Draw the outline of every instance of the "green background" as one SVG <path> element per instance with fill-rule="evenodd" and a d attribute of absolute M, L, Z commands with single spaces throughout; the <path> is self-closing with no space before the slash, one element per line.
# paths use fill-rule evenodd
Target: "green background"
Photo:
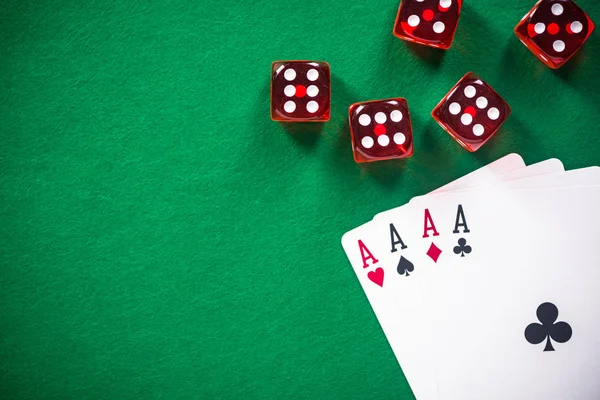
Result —
<path fill-rule="evenodd" d="M 342 234 L 374 216 L 511 152 L 520 152 L 528 163 L 558 156 L 568 169 L 600 164 L 598 146 L 600 119 L 600 34 L 596 31 L 574 60 L 557 72 L 544 67 L 515 37 L 512 30 L 534 1 L 466 1 L 453 47 L 444 54 L 405 43 L 391 35 L 398 0 L 174 1 L 142 1 L 1 0 L 0 13 L 0 399 L 408 399 L 413 397 L 340 245 Z M 434 106 L 467 71 L 475 71 L 505 98 L 514 111 L 503 130 L 474 155 L 462 150 L 429 116 Z M 415 154 L 411 159 L 359 165 L 352 158 L 346 115 L 351 102 L 399 96 L 408 98 L 415 135 Z M 332 69 L 332 119 L 327 124 L 284 126 L 269 120 L 270 62 L 282 59 L 328 60 Z M 595 0 L 578 0 L 579 5 L 600 23 L 600 4 Z"/>

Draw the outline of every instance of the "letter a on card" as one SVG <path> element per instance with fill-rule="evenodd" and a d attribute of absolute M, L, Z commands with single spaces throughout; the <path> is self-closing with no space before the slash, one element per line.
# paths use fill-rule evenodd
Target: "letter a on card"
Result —
<path fill-rule="evenodd" d="M 455 226 L 453 233 L 460 233 L 459 227 L 463 227 L 463 233 L 469 233 L 470 231 L 468 228 L 465 216 L 462 205 L 460 204 L 459 203 L 458 207 L 456 219 Z"/>
<path fill-rule="evenodd" d="M 361 255 L 361 256 L 363 263 L 363 268 L 368 268 L 369 266 L 368 260 L 372 260 L 372 264 L 375 264 L 379 262 L 372 254 L 369 249 L 365 246 L 362 240 L 358 240 L 358 244 Z"/>
<path fill-rule="evenodd" d="M 433 231 L 433 236 L 439 236 L 439 234 L 435 226 L 430 213 L 429 209 L 425 209 L 424 212 L 424 229 L 423 238 L 428 238 L 429 236 L 429 230 Z"/>
<path fill-rule="evenodd" d="M 391 252 L 393 253 L 397 251 L 396 245 L 400 245 L 402 250 L 406 249 L 407 247 L 402 240 L 393 223 L 392 223 L 388 226 L 390 226 L 391 248 Z"/>
<path fill-rule="evenodd" d="M 379 260 L 375 258 L 371 252 L 362 241 L 363 240 L 358 240 L 358 244 L 360 252 L 363 265 L 363 268 L 369 268 L 369 260 L 371 260 L 371 266 L 379 262 Z M 368 279 L 377 285 L 383 288 L 384 274 L 384 270 L 381 268 L 376 268 L 376 269 L 367 273 Z"/>

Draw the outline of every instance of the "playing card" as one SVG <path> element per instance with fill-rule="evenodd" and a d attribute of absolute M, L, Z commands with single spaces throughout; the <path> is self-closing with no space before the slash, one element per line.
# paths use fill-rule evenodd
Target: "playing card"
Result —
<path fill-rule="evenodd" d="M 503 173 L 498 174 L 494 174 L 491 176 L 477 176 L 460 187 L 451 190 L 459 191 L 465 191 L 474 187 L 478 187 L 486 185 L 492 185 L 498 182 L 515 181 L 534 177 L 562 172 L 565 172 L 564 167 L 561 161 L 555 158 L 536 163 L 528 166 Z M 446 192 L 438 189 L 424 196 L 435 195 Z M 384 212 L 376 215 L 375 219 L 380 218 L 391 212 Z"/>
<path fill-rule="evenodd" d="M 373 222 L 363 225 L 344 235 L 342 242 L 345 250 L 392 348 L 417 398 L 438 398 L 435 373 L 432 368 L 428 325 L 422 322 L 425 316 L 420 280 L 426 275 L 420 266 L 420 247 L 409 245 L 414 239 L 410 230 L 408 207 L 401 207 L 377 215 Z M 557 159 L 546 160 L 525 168 L 519 155 L 510 155 L 431 193 L 433 194 L 451 190 L 458 191 L 479 185 L 492 185 L 503 180 L 512 180 L 515 187 L 532 186 L 564 185 L 598 181 L 598 171 L 591 169 L 564 172 L 563 164 Z M 463 209 L 462 216 L 457 210 L 456 221 L 458 228 L 469 231 L 467 219 Z M 466 256 L 472 249 L 471 243 L 465 241 L 456 255 Z M 395 224 L 385 220 L 389 213 L 400 224 Z M 545 175 L 546 179 L 540 182 L 532 176 Z M 431 235 L 436 233 L 434 225 L 429 227 Z M 427 254 L 431 263 L 434 253 Z M 436 224 L 431 216 L 429 222 Z"/>
<path fill-rule="evenodd" d="M 565 171 L 563 163 L 559 159 L 553 158 L 529 165 L 525 168 L 521 168 L 501 174 L 501 179 L 499 180 L 506 181 L 515 180 L 529 177 L 547 174 L 550 173 L 563 172 Z"/>
<path fill-rule="evenodd" d="M 433 191 L 435 193 L 453 190 L 459 188 L 463 189 L 476 186 L 488 180 L 496 181 L 498 177 L 511 172 L 520 170 L 526 167 L 523 158 L 519 155 L 515 153 L 512 153 L 499 159 L 460 178 Z"/>
<path fill-rule="evenodd" d="M 398 318 L 405 305 L 394 302 L 394 290 L 402 290 L 407 297 L 419 295 L 419 287 L 410 284 L 405 279 L 413 274 L 415 267 L 411 260 L 413 254 L 407 244 L 402 241 L 402 231 L 393 232 L 393 243 L 384 243 L 371 233 L 372 223 L 368 223 L 345 234 L 342 239 L 342 245 L 390 345 L 397 359 L 402 361 L 401 367 L 413 391 L 418 398 L 437 398 L 435 383 L 431 381 L 430 365 L 423 361 L 418 349 L 422 347 L 421 338 L 417 336 L 411 328 L 411 322 Z M 396 268 L 383 268 L 379 266 L 379 259 L 388 253 L 390 244 L 400 256 Z"/>
<path fill-rule="evenodd" d="M 455 261 L 449 249 L 459 245 L 458 241 L 466 245 L 466 249 L 470 249 L 468 244 L 472 231 L 468 226 L 467 217 L 464 206 L 458 204 L 455 210 L 440 210 L 429 205 L 436 204 L 437 199 L 445 197 L 448 193 L 438 193 L 427 196 L 414 197 L 402 213 L 389 214 L 389 220 L 377 219 L 380 224 L 385 224 L 390 221 L 402 219 L 409 233 L 405 235 L 406 240 L 413 241 L 416 252 L 415 261 L 419 261 L 417 257 L 423 258 L 423 265 L 443 265 L 446 259 L 451 259 Z M 494 182 L 477 188 L 458 189 L 451 193 L 463 193 L 466 199 L 472 192 L 476 193 L 487 188 L 498 190 L 552 187 L 567 187 L 600 184 L 600 167 L 590 167 L 581 169 L 540 175 L 526 178 L 524 173 L 520 173 L 521 179 Z M 383 258 L 383 263 L 389 262 L 388 258 Z M 466 252 L 461 252 L 461 259 L 465 256 Z M 380 230 L 385 229 L 380 225 Z"/>
<path fill-rule="evenodd" d="M 431 371 L 429 346 L 422 322 L 424 315 L 421 305 L 421 292 L 418 283 L 422 276 L 422 270 L 435 265 L 443 251 L 432 242 L 430 248 L 423 248 L 421 243 L 427 231 L 418 233 L 408 222 L 411 216 L 411 207 L 399 207 L 392 213 L 378 215 L 373 224 L 366 225 L 360 233 L 361 237 L 368 239 L 369 246 L 363 241 L 360 246 L 364 245 L 362 257 L 356 260 L 364 266 L 365 262 L 377 260 L 378 266 L 367 274 L 367 278 L 383 285 L 384 279 L 390 278 L 386 283 L 384 295 L 377 299 L 383 304 L 373 304 L 374 295 L 370 296 L 368 291 L 375 289 L 367 280 L 363 286 L 374 308 L 385 309 L 382 313 L 395 315 L 395 321 L 381 324 L 417 398 L 435 398 L 433 373 Z M 562 170 L 562 163 L 551 161 L 538 164 L 530 170 L 531 175 Z M 430 214 L 427 221 L 423 221 L 433 235 L 439 236 L 440 232 Z M 526 181 L 527 172 L 507 176 L 520 179 L 507 184 L 518 184 L 515 182 Z M 457 214 L 458 222 L 458 229 L 467 224 L 465 214 Z M 544 182 L 548 185 L 556 181 L 549 176 L 557 174 L 541 175 L 547 177 Z M 465 251 L 469 251 L 469 245 L 465 242 Z M 487 177 L 485 183 L 495 180 Z M 533 177 L 528 184 L 535 184 Z M 372 254 L 373 259 L 367 259 Z"/>
<path fill-rule="evenodd" d="M 437 399 L 436 385 L 432 380 L 431 367 L 420 351 L 425 345 L 417 332 L 410 329 L 412 322 L 408 319 L 398 319 L 398 313 L 404 306 L 409 307 L 411 294 L 416 290 L 414 295 L 418 296 L 419 287 L 405 281 L 404 278 L 409 277 L 415 267 L 411 260 L 409 247 L 402 241 L 402 233 L 391 227 L 389 232 L 390 242 L 379 241 L 371 231 L 371 223 L 367 223 L 345 234 L 342 240 L 343 247 L 380 323 L 397 359 L 402 361 L 402 369 L 417 397 L 427 399 Z M 518 154 L 511 154 L 497 161 L 445 186 L 445 190 L 461 188 L 463 183 L 467 187 L 477 181 L 484 182 L 496 179 L 497 175 L 503 174 L 526 166 Z M 390 268 L 380 268 L 378 258 L 391 251 L 400 254 L 397 264 Z M 395 295 L 389 288 L 400 289 L 407 299 L 406 305 L 397 305 L 392 299 Z"/>
<path fill-rule="evenodd" d="M 517 154 L 513 153 L 472 172 L 459 179 L 432 191 L 429 195 L 455 190 L 463 190 L 485 184 L 489 184 L 499 181 L 504 181 L 521 179 L 533 176 L 564 171 L 564 167 L 561 161 L 555 158 L 546 160 L 526 166 L 521 156 Z M 398 207 L 377 214 L 374 219 L 385 217 L 386 215 L 394 212 Z"/>
<path fill-rule="evenodd" d="M 575 187 L 583 185 L 600 185 L 600 168 L 596 167 L 580 169 L 504 182 L 500 182 L 475 188 L 428 196 L 415 197 L 404 210 L 390 216 L 390 223 L 401 220 L 406 229 L 404 240 L 412 244 L 413 262 L 421 267 L 416 280 L 429 279 L 430 276 L 446 271 L 451 267 L 458 268 L 468 261 L 470 254 L 481 239 L 481 236 L 473 226 L 470 210 L 461 202 L 449 207 L 444 201 L 450 193 L 468 200 L 482 191 L 491 190 L 499 192 L 514 189 L 526 189 L 560 187 Z M 447 278 L 448 283 L 454 280 L 460 281 L 462 277 L 462 269 L 453 269 L 452 276 Z M 381 265 L 394 263 L 393 257 L 387 255 L 381 258 Z M 414 303 L 411 312 L 422 315 L 423 311 L 418 303 Z M 379 231 L 384 231 L 387 221 L 379 220 Z M 398 292 L 396 302 L 402 303 L 404 300 Z M 422 297 L 427 293 L 421 292 Z"/>
<path fill-rule="evenodd" d="M 451 193 L 417 201 L 428 205 L 412 204 L 419 209 L 427 206 L 438 228 L 451 231 L 452 247 L 447 246 L 448 242 L 437 243 L 448 260 L 441 268 L 426 270 L 420 281 L 425 322 L 429 329 L 436 378 L 440 399 L 591 399 L 600 397 L 600 384 L 597 379 L 600 368 L 600 314 L 594 309 L 600 300 L 600 255 L 595 251 L 596 237 L 591 232 L 600 221 L 597 205 L 600 200 L 600 186 L 523 189 L 497 188 L 475 189 L 468 193 Z M 598 168 L 584 172 L 598 177 Z"/>
<path fill-rule="evenodd" d="M 509 173 L 527 169 L 524 161 L 522 157 L 515 153 L 511 153 L 456 180 L 434 190 L 430 193 L 439 193 L 457 189 L 465 189 L 489 182 L 494 182 L 501 179 L 501 176 Z M 374 219 L 381 217 L 393 212 L 396 208 L 381 212 L 376 215 Z"/>
<path fill-rule="evenodd" d="M 520 188 L 525 189 L 529 188 L 556 187 L 566 187 L 589 186 L 600 185 L 600 167 L 594 166 L 585 168 L 578 169 L 536 176 L 524 177 L 520 179 L 507 181 L 498 182 L 488 185 L 481 185 L 478 189 L 489 187 L 498 187 L 515 189 Z"/>

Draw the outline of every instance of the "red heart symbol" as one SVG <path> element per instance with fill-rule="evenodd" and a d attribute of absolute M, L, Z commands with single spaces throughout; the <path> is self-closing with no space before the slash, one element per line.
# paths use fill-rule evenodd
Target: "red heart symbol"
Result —
<path fill-rule="evenodd" d="M 381 287 L 383 286 L 384 274 L 384 270 L 381 268 L 377 268 L 377 269 L 368 273 L 368 278 L 373 282 Z"/>

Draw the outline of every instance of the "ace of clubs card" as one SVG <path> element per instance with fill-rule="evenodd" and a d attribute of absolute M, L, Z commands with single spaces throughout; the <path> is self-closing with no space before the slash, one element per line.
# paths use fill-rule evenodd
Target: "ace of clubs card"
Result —
<path fill-rule="evenodd" d="M 600 196 L 600 186 L 523 189 L 499 188 L 449 194 L 415 200 L 411 205 L 417 209 L 428 209 L 431 215 L 438 215 L 437 224 L 456 225 L 456 209 L 462 208 L 469 225 L 460 229 L 459 238 L 469 229 L 471 250 L 467 255 L 454 247 L 445 262 L 420 280 L 423 312 L 428 317 L 421 321 L 429 332 L 433 365 L 440 399 L 565 399 L 598 399 L 600 366 L 600 314 L 596 309 L 600 301 L 600 253 L 596 251 L 597 238 L 591 233 L 600 222 L 600 214 L 596 211 Z M 451 248 L 456 240 L 452 236 L 437 243 L 441 248 Z"/>

